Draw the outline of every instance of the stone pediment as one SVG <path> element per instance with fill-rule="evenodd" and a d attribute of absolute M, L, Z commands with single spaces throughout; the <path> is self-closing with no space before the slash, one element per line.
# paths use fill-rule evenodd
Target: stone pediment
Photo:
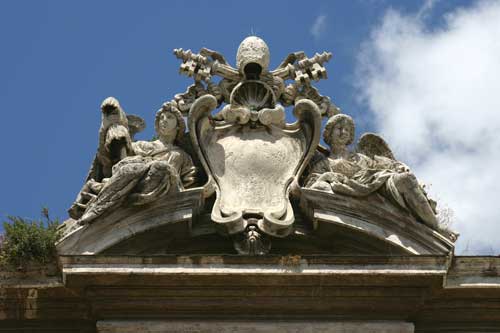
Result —
<path fill-rule="evenodd" d="M 175 95 L 174 99 L 163 104 L 155 119 L 156 141 L 135 141 L 134 134 L 144 128 L 144 120 L 127 114 L 115 98 L 106 98 L 101 107 L 102 119 L 96 156 L 85 183 L 69 211 L 71 217 L 62 227 L 63 236 L 56 245 L 60 255 L 244 254 L 248 255 L 289 254 L 307 255 L 320 254 L 378 255 L 395 254 L 422 255 L 452 253 L 457 235 L 442 226 L 437 219 L 436 203 L 429 197 L 407 165 L 396 159 L 388 144 L 377 134 L 365 133 L 352 151 L 349 147 L 354 138 L 354 121 L 314 87 L 312 82 L 327 78 L 325 66 L 332 54 L 324 52 L 309 58 L 302 52 L 291 53 L 274 71 L 269 69 L 269 51 L 264 41 L 256 37 L 249 37 L 242 42 L 238 51 L 236 68 L 229 65 L 222 55 L 204 48 L 198 53 L 178 49 L 173 53 L 182 61 L 181 73 L 193 78 L 194 82 L 185 93 Z M 321 134 L 329 149 L 320 146 Z M 322 132 L 322 118 L 329 118 Z"/>

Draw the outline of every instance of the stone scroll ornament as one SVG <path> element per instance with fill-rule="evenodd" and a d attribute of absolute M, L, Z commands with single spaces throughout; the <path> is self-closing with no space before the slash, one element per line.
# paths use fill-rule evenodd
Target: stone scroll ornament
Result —
<path fill-rule="evenodd" d="M 321 96 L 310 82 L 326 77 L 326 71 L 322 65 L 332 57 L 329 53 L 317 54 L 312 58 L 306 58 L 303 53 L 291 54 L 275 71 L 268 71 L 270 53 L 263 39 L 253 36 L 247 38 L 240 44 L 237 54 L 237 68 L 230 67 L 222 56 L 216 52 L 204 49 L 198 54 L 176 49 L 175 53 L 183 62 L 180 72 L 195 78 L 195 84 L 183 95 L 178 95 L 174 101 L 183 110 L 189 105 L 188 125 L 193 145 L 208 176 L 206 187 L 207 196 L 216 193 L 216 199 L 210 216 L 222 233 L 233 237 L 236 250 L 243 254 L 266 254 L 269 250 L 271 237 L 285 237 L 293 231 L 294 215 L 288 194 L 298 186 L 298 179 L 314 153 L 319 141 L 322 115 L 334 114 L 339 111 L 328 98 Z M 297 121 L 291 124 L 286 123 L 284 106 L 292 105 Z M 214 74 L 223 78 L 217 85 L 210 80 Z M 292 84 L 285 86 L 285 80 L 295 80 Z M 220 106 L 220 110 L 213 116 L 212 112 Z"/>

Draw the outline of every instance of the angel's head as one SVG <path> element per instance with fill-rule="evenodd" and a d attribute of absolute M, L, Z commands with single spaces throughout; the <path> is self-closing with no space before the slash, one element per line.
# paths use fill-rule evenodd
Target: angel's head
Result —
<path fill-rule="evenodd" d="M 159 138 L 163 141 L 170 143 L 178 142 L 182 139 L 185 129 L 185 125 L 184 120 L 180 111 L 170 103 L 165 103 L 160 110 L 156 113 L 155 122 L 155 130 Z"/>
<path fill-rule="evenodd" d="M 353 119 L 349 116 L 345 114 L 338 114 L 328 119 L 323 134 L 324 141 L 330 146 L 335 145 L 342 145 L 346 146 L 351 144 L 354 140 L 355 131 L 355 127 Z"/>

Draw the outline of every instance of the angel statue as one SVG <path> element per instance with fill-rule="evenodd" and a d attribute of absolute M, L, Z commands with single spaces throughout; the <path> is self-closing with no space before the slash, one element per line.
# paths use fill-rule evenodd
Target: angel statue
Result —
<path fill-rule="evenodd" d="M 181 190 L 193 184 L 196 171 L 190 156 L 177 146 L 184 134 L 185 124 L 182 115 L 178 109 L 166 102 L 157 113 L 155 120 L 155 130 L 159 139 L 152 141 L 132 141 L 133 132 L 127 128 L 126 118 L 123 111 L 115 99 L 108 99 L 103 102 L 103 125 L 100 129 L 107 128 L 100 136 L 100 147 L 87 181 L 69 212 L 71 217 L 78 220 L 81 225 L 90 223 L 103 214 L 125 203 L 132 205 L 142 205 L 152 202 L 172 189 Z M 108 174 L 100 175 L 96 170 L 102 169 L 102 161 L 111 161 L 107 166 L 114 162 Z M 118 155 L 111 152 L 113 147 L 117 147 Z M 115 117 L 109 117 L 114 111 Z M 121 121 L 120 127 L 115 125 Z M 104 160 L 101 155 L 107 156 Z"/>
<path fill-rule="evenodd" d="M 396 160 L 385 141 L 380 137 L 374 134 L 366 133 L 359 140 L 356 152 L 349 151 L 348 146 L 354 141 L 355 129 L 354 121 L 350 116 L 343 114 L 338 114 L 328 119 L 323 134 L 324 141 L 330 146 L 331 150 L 328 157 L 323 158 L 313 164 L 310 174 L 306 180 L 306 187 L 332 193 L 358 197 L 368 196 L 373 193 L 377 193 L 409 212 L 426 225 L 434 229 L 438 229 L 438 223 L 436 215 L 436 203 L 428 198 L 424 188 L 419 184 L 417 179 L 406 165 Z"/>

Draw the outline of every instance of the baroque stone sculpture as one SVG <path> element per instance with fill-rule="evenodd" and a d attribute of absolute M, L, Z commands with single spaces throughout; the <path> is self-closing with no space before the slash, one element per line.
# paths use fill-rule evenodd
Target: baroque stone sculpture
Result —
<path fill-rule="evenodd" d="M 179 111 L 170 104 L 165 104 L 157 113 L 155 123 L 155 129 L 158 136 L 157 140 L 151 142 L 143 141 L 132 142 L 132 135 L 125 120 L 124 113 L 116 99 L 110 97 L 104 101 L 102 106 L 103 118 L 99 139 L 105 143 L 99 146 L 97 159 L 105 168 L 101 167 L 105 172 L 96 180 L 98 173 L 92 170 L 88 180 L 70 211 L 78 220 L 79 225 L 90 223 L 105 212 L 126 202 L 132 205 L 142 205 L 153 201 L 167 193 L 173 188 L 182 189 L 193 184 L 196 170 L 189 155 L 175 145 L 183 136 L 185 129 L 184 119 Z M 83 215 L 77 214 L 77 208 L 83 209 Z"/>
<path fill-rule="evenodd" d="M 225 103 L 231 104 L 228 108 L 219 113 L 215 120 L 230 120 L 237 117 L 239 122 L 244 122 L 251 116 L 244 111 L 245 107 L 241 108 L 241 103 L 262 103 L 263 105 L 251 105 L 251 108 L 265 108 L 272 97 L 280 104 L 275 112 L 260 112 L 263 122 L 269 122 L 269 116 L 278 117 L 282 112 L 282 106 L 290 106 L 300 99 L 308 99 L 314 102 L 319 108 L 321 114 L 329 116 L 340 112 L 339 108 L 332 103 L 329 98 L 320 94 L 317 89 L 312 86 L 312 82 L 327 78 L 326 70 L 322 65 L 331 59 L 331 53 L 326 52 L 307 58 L 303 51 L 289 54 L 275 70 L 269 71 L 270 52 L 265 42 L 258 37 L 249 36 L 240 45 L 237 52 L 237 68 L 231 67 L 222 55 L 215 51 L 203 48 L 198 55 L 189 50 L 175 49 L 174 54 L 184 62 L 180 68 L 180 73 L 194 78 L 195 82 L 184 94 L 177 94 L 173 101 L 183 113 L 187 114 L 192 104 L 199 97 L 209 94 L 216 98 L 218 105 Z M 218 76 L 223 79 L 216 85 L 212 80 L 212 76 Z M 242 96 L 247 92 L 251 91 L 255 96 Z M 289 85 L 284 84 L 288 80 L 294 80 Z M 269 95 L 272 91 L 273 97 Z"/>
<path fill-rule="evenodd" d="M 356 197 L 361 197 L 376 193 L 380 194 L 403 209 L 408 210 L 420 221 L 432 228 L 439 228 L 436 216 L 436 203 L 428 198 L 424 189 L 419 183 L 414 175 L 406 165 L 396 160 L 388 146 L 381 137 L 368 133 L 361 137 L 356 152 L 349 151 L 348 146 L 354 141 L 355 129 L 354 121 L 350 116 L 343 114 L 338 114 L 328 119 L 323 134 L 324 141 L 329 145 L 331 149 L 328 157 L 323 157 L 312 166 L 310 174 L 306 182 L 306 187 L 331 193 Z"/>
<path fill-rule="evenodd" d="M 302 52 L 290 53 L 275 70 L 269 70 L 270 52 L 263 39 L 252 36 L 244 39 L 237 50 L 236 67 L 232 67 L 220 53 L 203 47 L 198 54 L 180 49 L 174 50 L 175 56 L 182 61 L 180 72 L 194 79 L 194 83 L 183 93 L 166 102 L 156 114 L 155 127 L 158 139 L 154 141 L 134 141 L 134 135 L 144 129 L 145 123 L 140 117 L 125 114 L 117 99 L 110 97 L 101 104 L 102 118 L 97 152 L 86 182 L 69 211 L 71 218 L 64 225 L 64 235 L 58 246 L 59 251 L 70 254 L 111 252 L 144 253 L 149 246 L 133 239 L 154 239 L 155 230 L 183 222 L 187 223 L 188 237 L 216 233 L 232 240 L 234 249 L 241 254 L 265 254 L 271 251 L 274 242 L 299 236 L 312 242 L 321 242 L 331 250 L 331 241 L 320 238 L 357 232 L 371 240 L 364 251 L 423 254 L 446 253 L 451 250 L 457 235 L 441 229 L 436 218 L 436 203 L 428 198 L 426 192 L 406 165 L 396 160 L 386 142 L 378 135 L 367 133 L 362 136 L 355 152 L 347 149 L 354 139 L 354 122 L 313 86 L 313 82 L 327 77 L 324 65 L 333 56 L 327 51 L 309 58 Z M 319 144 L 322 117 L 329 117 L 322 137 L 332 150 L 327 155 Z M 321 221 L 330 225 L 328 233 L 316 234 Z M 297 121 L 286 123 L 286 106 L 290 108 Z M 168 247 L 161 238 L 155 249 Z M 341 236 L 332 243 L 345 243 Z M 185 117 L 189 131 L 185 136 Z"/>
<path fill-rule="evenodd" d="M 266 236 L 285 237 L 293 231 L 294 213 L 288 197 L 291 190 L 298 185 L 297 181 L 314 152 L 319 140 L 321 114 L 332 114 L 339 111 L 328 98 L 321 96 L 311 85 L 311 81 L 326 78 L 326 71 L 322 65 L 332 57 L 329 53 L 318 54 L 309 60 L 303 53 L 291 54 L 274 72 L 268 69 L 270 57 L 269 49 L 262 39 L 253 36 L 247 38 L 240 44 L 237 54 L 237 68 L 231 68 L 223 59 L 223 64 L 219 63 L 221 56 L 211 63 L 202 56 L 193 54 L 189 51 L 176 50 L 175 54 L 184 61 L 180 71 L 195 78 L 195 87 L 201 79 L 208 80 L 206 95 L 198 98 L 191 106 L 189 114 L 189 124 L 192 140 L 209 178 L 208 188 L 213 188 L 217 196 L 212 212 L 212 220 L 218 224 L 222 232 L 234 236 L 235 246 L 241 253 L 267 253 Z M 294 105 L 294 113 L 299 121 L 293 124 L 286 124 L 284 106 Z M 209 94 L 214 85 L 209 81 L 212 75 L 219 75 L 223 78 L 218 86 L 220 94 Z M 224 102 L 228 103 L 215 116 L 211 116 L 211 111 Z M 293 79 L 294 83 L 284 86 L 287 79 Z M 182 105 L 188 104 L 179 99 L 178 103 Z M 215 54 L 202 49 L 205 54 Z"/>

